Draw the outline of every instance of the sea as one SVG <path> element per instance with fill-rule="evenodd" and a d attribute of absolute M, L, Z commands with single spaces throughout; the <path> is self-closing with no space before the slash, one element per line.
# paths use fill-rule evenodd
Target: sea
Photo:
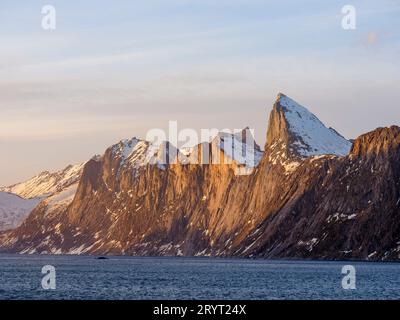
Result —
<path fill-rule="evenodd" d="M 208 258 L 162 257 L 130 257 L 110 256 L 106 257 L 63 255 L 10 255 L 0 254 L 0 299 L 13 300 L 60 300 L 168 300 L 172 299 L 209 300 L 314 300 L 393 299 L 400 299 L 400 263 L 332 261 L 300 261 Z"/>

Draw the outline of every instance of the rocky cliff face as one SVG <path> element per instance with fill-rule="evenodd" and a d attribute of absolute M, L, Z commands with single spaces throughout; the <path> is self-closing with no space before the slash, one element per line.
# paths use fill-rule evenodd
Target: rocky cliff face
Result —
<path fill-rule="evenodd" d="M 334 130 L 326 127 L 309 111 L 281 93 L 271 112 L 265 150 L 263 154 L 256 144 L 244 144 L 243 133 L 239 135 L 220 134 L 214 140 L 184 152 L 176 151 L 169 144 L 159 147 L 137 139 L 123 141 L 107 150 L 103 156 L 94 158 L 85 164 L 79 183 L 41 202 L 19 228 L 0 234 L 1 250 L 8 252 L 43 253 L 77 253 L 155 255 L 199 255 L 283 258 L 348 259 L 399 259 L 400 225 L 398 219 L 400 200 L 400 129 L 396 127 L 378 129 L 357 139 L 353 145 Z M 187 160 L 194 156 L 201 158 L 205 150 L 231 160 L 220 163 L 192 164 Z M 159 160 L 174 151 L 181 160 L 176 163 L 166 163 Z M 239 153 L 227 141 L 239 140 Z M 252 163 L 246 161 L 244 154 L 251 154 Z"/>
<path fill-rule="evenodd" d="M 356 140 L 351 153 L 345 157 L 324 156 L 307 159 L 290 177 L 291 183 L 297 190 L 280 209 L 269 216 L 263 223 L 256 235 L 248 238 L 245 243 L 252 246 L 253 255 L 263 257 L 287 257 L 329 259 L 358 259 L 395 260 L 399 258 L 400 246 L 398 217 L 400 210 L 399 144 L 393 143 L 400 138 L 398 126 L 374 131 L 363 136 Z M 374 139 L 380 136 L 394 138 L 386 144 L 379 139 Z M 365 154 L 362 150 L 369 150 Z M 240 254 L 247 254 L 242 250 Z"/>

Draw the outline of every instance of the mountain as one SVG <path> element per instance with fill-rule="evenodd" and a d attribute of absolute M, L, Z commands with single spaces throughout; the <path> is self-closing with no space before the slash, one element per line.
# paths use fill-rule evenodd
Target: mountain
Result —
<path fill-rule="evenodd" d="M 399 260 L 400 244 L 400 225 L 398 218 L 400 211 L 400 165 L 400 128 L 394 126 L 389 128 L 380 128 L 356 139 L 349 155 L 342 157 L 312 157 L 303 162 L 290 178 L 291 183 L 296 185 L 296 191 L 278 211 L 273 213 L 260 227 L 257 235 L 247 238 L 245 246 L 252 246 L 252 255 L 260 257 L 284 257 L 333 259 Z M 246 254 L 243 250 L 238 254 Z"/>
<path fill-rule="evenodd" d="M 74 165 L 70 165 L 63 170 L 51 173 L 47 171 L 43 172 L 36 176 L 24 182 L 7 187 L 0 187 L 0 191 L 16 194 L 24 198 L 41 198 L 46 197 L 60 191 L 69 186 L 79 181 L 83 169 L 84 163 L 82 164 Z"/>
<path fill-rule="evenodd" d="M 0 192 L 0 231 L 4 230 L 11 229 L 18 227 L 22 222 L 29 214 L 40 201 L 36 199 L 24 199 L 16 195 L 4 192 Z"/>
<path fill-rule="evenodd" d="M 299 104 L 285 95 L 280 93 L 274 105 L 270 116 L 269 127 L 267 134 L 266 150 L 277 145 L 282 145 L 289 154 L 304 158 L 318 155 L 331 154 L 341 156 L 348 155 L 352 144 L 332 128 L 328 128 L 313 114 L 304 107 Z"/>
<path fill-rule="evenodd" d="M 0 187 L 0 231 L 18 227 L 28 216 L 33 209 L 44 199 L 51 197 L 53 205 L 59 207 L 66 204 L 64 200 L 57 204 L 53 201 L 56 199 L 66 192 L 76 189 L 79 180 L 83 170 L 84 164 L 77 165 L 71 165 L 62 170 L 52 173 L 46 171 L 24 182 L 7 187 Z"/>
<path fill-rule="evenodd" d="M 220 133 L 211 140 L 180 151 L 167 142 L 159 146 L 137 139 L 125 140 L 107 149 L 104 154 L 87 161 L 76 186 L 42 201 L 18 228 L 0 234 L 0 244 L 2 252 L 42 253 L 214 256 L 228 256 L 278 258 L 331 259 L 398 260 L 400 251 L 400 223 L 398 218 L 400 205 L 400 127 L 379 128 L 356 139 L 353 144 L 332 129 L 327 127 L 305 108 L 283 94 L 279 94 L 270 115 L 264 153 L 249 137 L 247 128 L 236 134 Z"/>
<path fill-rule="evenodd" d="M 302 106 L 282 93 L 279 93 L 272 110 L 270 114 L 265 148 L 269 161 L 275 164 L 280 163 L 284 168 L 286 173 L 290 173 L 295 170 L 307 157 L 328 155 L 343 156 L 347 155 L 351 149 L 352 143 L 339 134 L 334 129 L 326 127 L 317 117 Z"/>

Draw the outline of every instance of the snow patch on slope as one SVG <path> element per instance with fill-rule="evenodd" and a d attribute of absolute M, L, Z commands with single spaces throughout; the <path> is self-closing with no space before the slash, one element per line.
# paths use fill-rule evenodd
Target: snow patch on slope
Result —
<path fill-rule="evenodd" d="M 75 196 L 78 186 L 78 182 L 72 185 L 71 185 L 60 192 L 53 195 L 45 200 L 47 204 L 47 213 L 51 212 L 62 207 L 65 207 L 69 205 L 73 200 Z"/>

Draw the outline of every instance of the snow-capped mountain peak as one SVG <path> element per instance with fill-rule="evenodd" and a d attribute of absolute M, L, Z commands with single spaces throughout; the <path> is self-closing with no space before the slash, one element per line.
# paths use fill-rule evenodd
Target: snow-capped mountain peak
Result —
<path fill-rule="evenodd" d="M 267 137 L 267 144 L 266 149 L 280 142 L 286 144 L 289 152 L 301 157 L 307 157 L 328 154 L 340 156 L 344 156 L 348 154 L 352 146 L 351 142 L 347 140 L 333 129 L 327 127 L 313 114 L 307 109 L 295 101 L 281 93 L 279 93 L 270 116 L 269 127 Z"/>

